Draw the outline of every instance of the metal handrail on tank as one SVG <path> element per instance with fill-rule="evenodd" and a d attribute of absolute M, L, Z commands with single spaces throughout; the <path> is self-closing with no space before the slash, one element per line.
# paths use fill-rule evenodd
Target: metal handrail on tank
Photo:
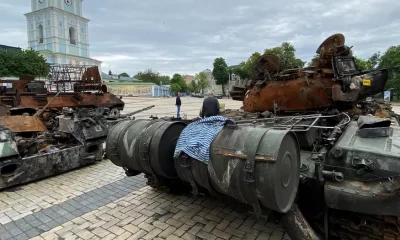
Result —
<path fill-rule="evenodd" d="M 350 116 L 343 112 L 338 114 L 332 115 L 312 114 L 308 115 L 290 116 L 278 117 L 249 120 L 240 120 L 235 123 L 239 125 L 258 122 L 266 125 L 269 123 L 275 125 L 269 127 L 276 129 L 286 128 L 296 132 L 301 131 L 308 131 L 312 128 L 333 129 L 348 124 L 351 120 Z M 320 126 L 316 124 L 322 119 L 337 117 L 342 115 L 344 115 L 348 120 L 344 123 L 337 126 Z M 309 124 L 305 124 L 299 125 L 298 123 L 308 119 L 315 119 Z M 289 119 L 284 122 L 279 124 L 278 125 L 277 120 L 281 120 L 283 119 Z M 298 129 L 298 127 L 302 127 L 306 129 Z M 295 122 L 291 124 L 286 124 L 294 121 Z"/>

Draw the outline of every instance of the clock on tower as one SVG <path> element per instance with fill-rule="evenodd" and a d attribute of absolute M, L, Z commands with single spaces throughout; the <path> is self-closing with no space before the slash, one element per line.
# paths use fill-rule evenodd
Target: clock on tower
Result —
<path fill-rule="evenodd" d="M 67 4 L 69 6 L 73 5 L 72 4 L 72 0 L 65 0 L 65 4 Z"/>

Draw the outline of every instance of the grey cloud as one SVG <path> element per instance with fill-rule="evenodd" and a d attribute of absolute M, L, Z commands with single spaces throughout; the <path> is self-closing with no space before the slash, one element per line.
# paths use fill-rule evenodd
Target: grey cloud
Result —
<path fill-rule="evenodd" d="M 390 45 L 399 45 L 400 29 L 400 19 L 397 15 L 400 11 L 400 0 L 357 0 L 317 1 L 305 0 L 301 1 L 291 0 L 270 1 L 254 0 L 250 1 L 236 0 L 205 0 L 201 1 L 191 0 L 151 0 L 143 1 L 121 0 L 112 1 L 104 0 L 86 1 L 84 3 L 84 15 L 91 20 L 89 26 L 91 56 L 104 61 L 103 70 L 108 70 L 109 66 L 113 72 L 127 72 L 132 74 L 147 68 L 152 68 L 164 74 L 182 73 L 193 74 L 207 68 L 212 68 L 213 58 L 223 56 L 229 64 L 237 64 L 246 59 L 255 51 L 261 52 L 266 48 L 278 46 L 284 41 L 289 41 L 295 45 L 299 57 L 306 61 L 311 60 L 319 44 L 329 35 L 340 32 L 345 34 L 347 44 L 354 47 L 354 52 L 361 57 L 367 57 L 378 51 L 385 51 Z M 30 7 L 25 0 L 0 0 L 0 21 L 5 28 L 0 34 L 0 43 L 26 47 L 26 22 L 23 14 L 29 11 Z"/>

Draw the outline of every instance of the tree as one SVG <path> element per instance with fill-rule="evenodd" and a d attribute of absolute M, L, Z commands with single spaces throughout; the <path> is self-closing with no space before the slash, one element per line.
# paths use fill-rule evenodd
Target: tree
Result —
<path fill-rule="evenodd" d="M 195 92 L 195 89 L 193 85 L 191 84 L 190 83 L 187 87 L 187 91 L 191 93 Z"/>
<path fill-rule="evenodd" d="M 201 90 L 202 93 L 204 93 L 205 87 L 206 89 L 208 85 L 208 81 L 207 76 L 204 72 L 202 72 L 198 74 L 197 73 L 194 79 L 197 86 L 197 90 Z"/>
<path fill-rule="evenodd" d="M 244 70 L 244 67 L 246 63 L 247 62 L 243 61 L 237 66 L 232 68 L 231 71 L 234 74 L 238 76 L 242 79 L 247 79 L 251 77 L 250 73 L 249 73 Z"/>
<path fill-rule="evenodd" d="M 236 67 L 232 69 L 232 72 L 236 75 L 240 76 L 241 79 L 250 79 L 252 75 L 252 73 L 253 67 L 256 61 L 261 55 L 259 52 L 254 52 L 248 59 L 245 63 L 244 61 L 239 64 L 239 67 Z"/>
<path fill-rule="evenodd" d="M 375 53 L 367 59 L 363 59 L 356 56 L 355 56 L 353 51 L 351 49 L 349 54 L 355 58 L 356 65 L 359 70 L 364 71 L 368 71 L 376 69 L 378 67 L 381 60 L 380 59 L 381 57 L 380 52 Z"/>
<path fill-rule="evenodd" d="M 171 80 L 169 76 L 167 75 L 161 75 L 163 76 L 159 76 L 159 80 L 162 85 L 169 85 L 171 84 Z"/>
<path fill-rule="evenodd" d="M 184 79 L 181 74 L 175 73 L 172 78 L 171 81 L 171 85 L 172 83 L 171 88 L 173 84 L 175 84 L 179 85 L 180 89 L 180 91 L 185 92 L 187 91 L 187 87 L 186 83 Z"/>
<path fill-rule="evenodd" d="M 225 95 L 225 92 L 224 85 L 228 84 L 229 78 L 228 68 L 224 58 L 220 57 L 214 60 L 213 69 L 212 73 L 214 78 L 215 78 L 217 86 L 218 85 L 222 85 L 223 95 Z"/>
<path fill-rule="evenodd" d="M 175 83 L 174 83 L 170 86 L 170 90 L 174 93 L 176 94 L 181 91 L 181 88 L 179 84 Z"/>
<path fill-rule="evenodd" d="M 388 68 L 396 66 L 400 66 L 400 45 L 398 46 L 390 46 L 387 50 L 383 55 L 379 52 L 373 54 L 367 59 L 361 59 L 354 55 L 352 50 L 350 54 L 354 57 L 356 62 L 357 68 L 363 71 L 369 70 L 373 70 L 379 68 Z M 399 100 L 400 95 L 400 68 L 393 68 L 389 73 L 389 77 L 385 87 L 387 89 L 393 89 L 394 94 L 395 94 Z"/>
<path fill-rule="evenodd" d="M 397 99 L 399 99 L 400 87 L 400 68 L 397 66 L 400 66 L 400 45 L 396 46 L 393 46 L 389 47 L 385 53 L 381 56 L 378 62 L 379 62 L 379 68 L 397 67 L 392 69 L 389 73 L 389 79 L 387 83 L 386 84 L 386 88 L 393 88 L 393 89 L 397 96 Z"/>
<path fill-rule="evenodd" d="M 368 60 L 366 60 L 359 58 L 355 56 L 354 55 L 356 67 L 360 70 L 363 71 L 370 70 L 367 68 L 369 68 L 368 64 Z"/>
<path fill-rule="evenodd" d="M 121 77 L 130 77 L 129 74 L 128 74 L 125 72 L 122 73 L 118 75 Z"/>
<path fill-rule="evenodd" d="M 135 78 L 144 82 L 150 82 L 154 83 L 158 85 L 160 85 L 160 75 L 158 72 L 151 70 L 153 69 L 148 69 L 143 72 L 139 72 L 134 76 Z"/>
<path fill-rule="evenodd" d="M 197 84 L 195 79 L 193 80 L 192 80 L 188 86 L 188 91 L 191 92 L 197 92 L 199 89 L 198 84 Z"/>
<path fill-rule="evenodd" d="M 305 62 L 300 59 L 296 58 L 295 54 L 296 50 L 294 46 L 287 42 L 282 42 L 281 46 L 268 49 L 264 49 L 264 54 L 272 54 L 276 55 L 279 59 L 279 70 L 283 70 L 291 68 L 301 68 L 305 66 Z M 240 76 L 241 79 L 249 79 L 252 77 L 252 73 L 254 65 L 261 55 L 259 52 L 254 52 L 247 60 L 240 63 L 238 67 L 234 67 L 232 70 L 233 74 Z"/>
<path fill-rule="evenodd" d="M 0 77 L 4 77 L 11 76 L 19 77 L 25 75 L 36 77 L 47 77 L 49 73 L 50 69 L 49 63 L 47 65 L 46 59 L 42 56 L 36 51 L 32 50 L 22 50 L 20 51 L 12 52 L 4 51 L 0 51 Z"/>
<path fill-rule="evenodd" d="M 300 68 L 304 67 L 305 63 L 305 62 L 300 59 L 296 58 L 295 54 L 296 50 L 294 46 L 290 43 L 286 42 L 282 42 L 281 46 L 268 49 L 265 49 L 264 54 L 273 54 L 279 57 L 279 68 L 281 71 L 286 69 L 295 68 Z"/>
<path fill-rule="evenodd" d="M 381 57 L 382 57 L 380 52 L 378 50 L 378 52 L 373 54 L 368 60 L 370 69 L 372 70 L 373 69 L 377 69 L 379 66 L 381 62 Z"/>

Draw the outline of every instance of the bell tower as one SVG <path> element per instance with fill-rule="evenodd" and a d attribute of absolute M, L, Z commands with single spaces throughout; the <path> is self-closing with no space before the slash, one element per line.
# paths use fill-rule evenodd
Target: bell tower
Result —
<path fill-rule="evenodd" d="M 28 47 L 39 52 L 46 58 L 48 63 L 82 65 L 96 65 L 100 68 L 101 62 L 97 60 L 90 58 L 89 43 L 89 37 L 88 26 L 89 20 L 83 16 L 83 0 L 31 0 L 31 12 L 25 14 L 27 21 Z"/>

